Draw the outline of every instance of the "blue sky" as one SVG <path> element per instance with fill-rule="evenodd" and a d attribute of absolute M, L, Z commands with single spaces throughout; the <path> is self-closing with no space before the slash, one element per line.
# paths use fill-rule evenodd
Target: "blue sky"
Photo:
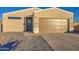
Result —
<path fill-rule="evenodd" d="M 5 13 L 15 11 L 24 9 L 28 8 L 32 8 L 30 7 L 0 7 L 0 21 L 2 18 L 2 14 Z M 60 8 L 74 13 L 74 22 L 79 22 L 79 7 L 58 7 Z M 39 7 L 43 9 L 49 8 L 50 7 Z"/>

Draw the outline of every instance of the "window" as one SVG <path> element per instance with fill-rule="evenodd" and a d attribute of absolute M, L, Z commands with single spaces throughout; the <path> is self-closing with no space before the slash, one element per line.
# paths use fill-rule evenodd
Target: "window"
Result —
<path fill-rule="evenodd" d="M 8 17 L 8 19 L 21 19 L 21 17 Z"/>

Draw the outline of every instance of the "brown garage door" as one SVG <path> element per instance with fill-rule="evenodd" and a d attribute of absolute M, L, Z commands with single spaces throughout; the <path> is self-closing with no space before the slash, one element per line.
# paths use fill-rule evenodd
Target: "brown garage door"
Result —
<path fill-rule="evenodd" d="M 39 32 L 42 33 L 60 33 L 67 32 L 68 28 L 68 20 L 66 19 L 48 19 L 40 18 L 39 21 Z"/>

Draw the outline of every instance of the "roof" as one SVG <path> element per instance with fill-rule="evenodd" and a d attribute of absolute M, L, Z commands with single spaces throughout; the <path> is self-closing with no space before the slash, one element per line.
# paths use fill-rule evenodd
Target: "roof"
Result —
<path fill-rule="evenodd" d="M 7 14 L 12 13 L 19 12 L 27 10 L 35 9 L 39 9 L 41 8 L 34 7 L 32 8 L 30 8 L 19 10 L 11 12 L 4 13 L 2 14 Z"/>
<path fill-rule="evenodd" d="M 50 10 L 57 9 L 68 13 L 73 14 L 73 12 L 71 12 L 64 10 L 60 8 L 54 7 L 50 8 L 44 9 L 40 9 L 40 11 Z"/>
<path fill-rule="evenodd" d="M 3 14 L 15 13 L 16 12 L 20 12 L 26 10 L 36 9 L 40 10 L 37 12 L 42 11 L 48 10 L 57 9 L 68 13 L 73 14 L 73 12 L 71 12 L 61 9 L 62 8 L 53 7 L 45 9 L 37 8 L 38 7 L 35 7 L 31 8 L 20 10 L 15 11 L 6 13 Z"/>

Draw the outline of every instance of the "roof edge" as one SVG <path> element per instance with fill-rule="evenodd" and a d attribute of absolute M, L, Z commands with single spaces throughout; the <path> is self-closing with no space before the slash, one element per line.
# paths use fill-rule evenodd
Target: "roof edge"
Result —
<path fill-rule="evenodd" d="M 7 14 L 11 13 L 20 12 L 26 10 L 36 9 L 40 9 L 41 8 L 33 7 L 31 8 L 30 8 L 19 10 L 10 12 L 4 13 L 2 14 Z"/>
<path fill-rule="evenodd" d="M 36 7 L 31 7 L 33 8 L 29 8 L 20 10 L 10 12 L 4 13 L 2 14 L 7 14 L 11 13 L 20 12 L 26 10 L 30 10 L 35 8 L 40 10 L 38 11 L 42 11 L 54 9 L 58 9 L 65 12 L 72 14 L 75 14 L 73 12 L 67 11 L 63 9 L 56 7 L 52 7 L 44 9 L 43 9 Z"/>
<path fill-rule="evenodd" d="M 73 12 L 67 11 L 63 9 L 56 7 L 52 7 L 45 9 L 41 9 L 38 11 L 43 11 L 47 10 L 58 9 L 65 12 L 72 14 L 75 14 Z"/>

